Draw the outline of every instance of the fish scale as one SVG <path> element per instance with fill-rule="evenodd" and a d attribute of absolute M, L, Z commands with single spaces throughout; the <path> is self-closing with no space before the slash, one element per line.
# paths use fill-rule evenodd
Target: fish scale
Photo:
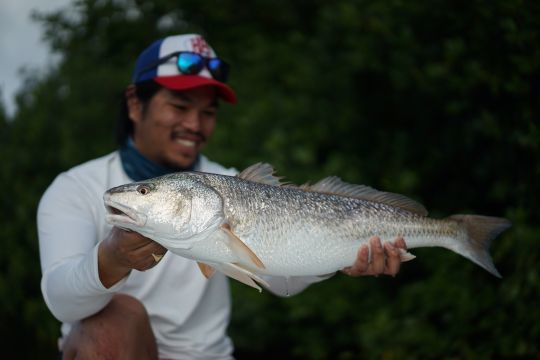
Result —
<path fill-rule="evenodd" d="M 280 188 L 275 186 L 239 180 L 233 177 L 214 175 L 204 175 L 204 182 L 218 191 L 225 200 L 225 217 L 234 226 L 236 234 L 260 257 L 267 268 L 259 273 L 289 276 L 301 276 L 312 275 L 315 271 L 325 273 L 349 266 L 355 259 L 357 250 L 361 244 L 367 244 L 373 235 L 389 240 L 401 236 L 405 237 L 409 248 L 432 246 L 446 246 L 449 239 L 458 235 L 456 222 L 426 218 L 402 209 L 379 203 L 329 194 L 302 191 L 292 188 Z"/>

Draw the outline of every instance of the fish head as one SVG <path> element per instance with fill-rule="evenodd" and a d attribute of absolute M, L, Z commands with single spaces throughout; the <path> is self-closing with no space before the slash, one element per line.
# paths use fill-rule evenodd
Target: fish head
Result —
<path fill-rule="evenodd" d="M 189 173 L 178 173 L 124 185 L 112 188 L 104 193 L 104 203 L 108 213 L 106 219 L 109 224 L 125 229 L 137 232 L 156 241 L 169 249 L 183 249 L 190 248 L 195 240 L 203 236 L 213 229 L 218 227 L 223 217 L 223 210 L 222 198 L 212 187 L 208 186 Z"/>

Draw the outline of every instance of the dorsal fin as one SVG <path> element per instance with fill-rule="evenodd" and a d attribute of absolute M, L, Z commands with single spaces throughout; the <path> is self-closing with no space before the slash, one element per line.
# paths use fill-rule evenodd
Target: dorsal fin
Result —
<path fill-rule="evenodd" d="M 409 211 L 426 217 L 428 213 L 424 206 L 417 202 L 403 195 L 387 192 L 379 191 L 368 186 L 362 185 L 350 184 L 343 181 L 334 175 L 329 177 L 325 178 L 312 185 L 306 184 L 300 186 L 300 188 L 308 191 L 317 192 L 342 196 L 351 197 L 359 199 L 382 203 Z"/>
<path fill-rule="evenodd" d="M 265 163 L 256 163 L 243 170 L 241 173 L 237 175 L 240 178 L 251 181 L 269 185 L 278 186 L 285 184 L 286 183 L 279 181 L 283 178 L 281 177 L 274 176 L 274 171 L 273 167 L 269 164 Z"/>

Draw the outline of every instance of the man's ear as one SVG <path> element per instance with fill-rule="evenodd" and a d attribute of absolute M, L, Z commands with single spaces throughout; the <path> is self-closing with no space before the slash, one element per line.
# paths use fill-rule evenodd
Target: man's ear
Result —
<path fill-rule="evenodd" d="M 135 85 L 131 84 L 127 87 L 125 92 L 126 102 L 127 104 L 128 116 L 132 122 L 136 123 L 140 123 L 142 119 L 142 106 L 140 101 L 136 95 L 136 89 Z"/>

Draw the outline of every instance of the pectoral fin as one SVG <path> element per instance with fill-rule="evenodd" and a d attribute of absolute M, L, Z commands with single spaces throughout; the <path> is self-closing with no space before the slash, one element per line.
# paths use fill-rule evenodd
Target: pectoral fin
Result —
<path fill-rule="evenodd" d="M 262 292 L 262 288 L 255 282 L 257 282 L 269 288 L 269 284 L 258 276 L 249 271 L 238 264 L 228 263 L 216 265 L 217 269 L 226 275 L 237 280 Z"/>
<path fill-rule="evenodd" d="M 212 276 L 215 271 L 215 269 L 211 266 L 207 264 L 201 262 L 197 262 L 198 265 L 202 273 L 207 279 L 211 276 Z"/>
<path fill-rule="evenodd" d="M 257 268 L 265 269 L 265 265 L 263 263 L 253 251 L 232 231 L 229 224 L 222 224 L 221 229 L 229 236 L 229 247 L 239 258 L 243 263 L 250 264 L 254 264 Z"/>

